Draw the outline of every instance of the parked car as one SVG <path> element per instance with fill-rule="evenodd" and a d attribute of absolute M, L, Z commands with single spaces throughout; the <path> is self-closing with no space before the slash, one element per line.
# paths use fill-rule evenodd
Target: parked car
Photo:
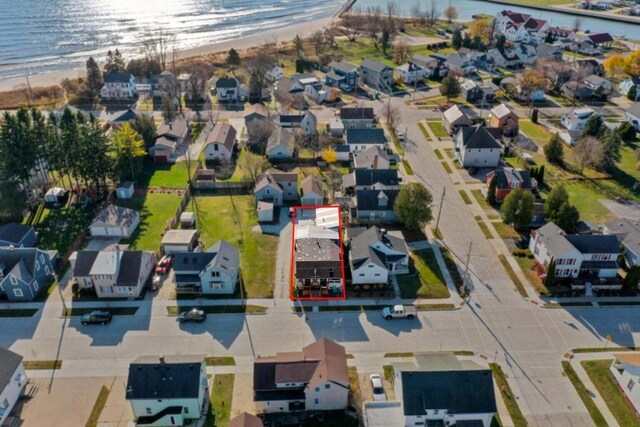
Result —
<path fill-rule="evenodd" d="M 405 136 L 404 132 L 398 132 L 397 134 L 397 138 L 399 142 L 404 142 L 405 140 Z"/>
<path fill-rule="evenodd" d="M 159 274 L 155 274 L 152 279 L 152 290 L 157 290 L 160 286 L 162 282 L 162 279 L 160 275 Z"/>
<path fill-rule="evenodd" d="M 385 307 L 382 311 L 382 315 L 385 319 L 390 320 L 396 318 L 403 318 L 412 319 L 416 316 L 417 312 L 416 308 L 414 306 L 400 305 L 396 305 L 391 307 Z"/>
<path fill-rule="evenodd" d="M 94 324 L 101 324 L 103 325 L 111 322 L 112 318 L 112 313 L 109 311 L 100 311 L 96 310 L 85 314 L 81 316 L 81 322 L 83 325 Z"/>
<path fill-rule="evenodd" d="M 181 323 L 190 322 L 194 322 L 201 323 L 205 321 L 207 316 L 203 310 L 195 308 L 193 308 L 190 310 L 179 313 L 178 320 Z"/>
<path fill-rule="evenodd" d="M 386 401 L 386 396 L 384 391 L 383 384 L 380 374 L 370 374 L 370 380 L 372 389 L 373 401 Z"/>
<path fill-rule="evenodd" d="M 160 261 L 157 266 L 156 269 L 156 274 L 164 274 L 168 273 L 171 267 L 173 260 L 173 255 L 165 255 Z"/>

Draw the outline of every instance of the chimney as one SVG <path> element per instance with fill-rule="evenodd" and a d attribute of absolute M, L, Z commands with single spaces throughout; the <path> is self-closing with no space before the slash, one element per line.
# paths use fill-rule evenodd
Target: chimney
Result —
<path fill-rule="evenodd" d="M 373 169 L 377 169 L 378 163 L 378 156 L 377 153 L 374 157 L 373 162 Z"/>
<path fill-rule="evenodd" d="M 159 358 L 160 364 L 161 366 L 165 366 L 166 364 L 164 355 L 161 355 Z"/>
<path fill-rule="evenodd" d="M 169 125 L 169 129 L 172 130 L 172 122 L 170 122 Z"/>

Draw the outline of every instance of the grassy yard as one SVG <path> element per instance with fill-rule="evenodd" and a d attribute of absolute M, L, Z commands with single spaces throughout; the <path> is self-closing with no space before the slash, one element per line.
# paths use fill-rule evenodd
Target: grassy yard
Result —
<path fill-rule="evenodd" d="M 217 357 L 209 356 L 211 357 L 206 357 L 205 360 L 206 366 L 234 366 L 236 365 L 235 360 L 233 357 L 225 356 Z"/>
<path fill-rule="evenodd" d="M 430 129 L 436 137 L 443 138 L 445 138 L 449 136 L 447 132 L 440 121 L 429 121 L 427 122 L 426 122 Z"/>
<path fill-rule="evenodd" d="M 451 252 L 445 247 L 441 247 L 441 252 L 450 275 L 454 283 L 457 287 L 462 282 L 462 278 L 458 269 L 455 261 Z"/>
<path fill-rule="evenodd" d="M 453 172 L 451 168 L 448 163 L 444 162 L 441 162 L 441 164 L 447 173 L 448 174 L 452 174 Z"/>
<path fill-rule="evenodd" d="M 521 296 L 526 297 L 527 293 L 522 283 L 503 254 L 499 254 L 498 257 L 502 265 L 505 269 L 511 280 L 514 284 L 517 290 Z"/>
<path fill-rule="evenodd" d="M 518 264 L 531 285 L 534 287 L 539 294 L 544 295 L 549 294 L 549 290 L 545 286 L 542 281 L 539 277 L 534 267 L 535 260 L 531 259 L 527 257 L 522 257 L 516 256 L 515 259 Z"/>
<path fill-rule="evenodd" d="M 273 287 L 275 276 L 275 262 L 278 244 L 278 237 L 265 235 L 255 228 L 258 226 L 254 205 L 254 196 L 245 195 L 243 196 L 195 196 L 197 223 L 201 231 L 201 238 L 206 249 L 221 239 L 239 248 L 241 255 L 241 261 L 242 277 L 247 298 L 271 297 L 273 293 Z"/>
<path fill-rule="evenodd" d="M 431 140 L 430 136 L 425 127 L 423 123 L 418 123 L 418 125 L 424 137 L 427 141 Z"/>
<path fill-rule="evenodd" d="M 59 256 L 66 254 L 77 237 L 86 230 L 93 217 L 93 212 L 88 209 L 74 208 L 70 207 L 54 210 L 44 209 L 38 222 L 33 224 L 36 232 L 38 233 L 38 247 L 42 249 L 57 250 Z"/>
<path fill-rule="evenodd" d="M 167 225 L 167 221 L 176 214 L 178 208 L 179 208 L 182 196 L 175 193 L 171 193 L 148 192 L 144 196 L 136 196 L 131 199 L 119 202 L 120 205 L 140 211 L 141 222 L 138 228 L 134 233 L 131 239 L 127 239 L 133 250 L 143 250 L 158 251 L 162 237 Z"/>
<path fill-rule="evenodd" d="M 576 373 L 569 362 L 565 361 L 562 361 L 562 366 L 565 374 L 573 385 L 588 411 L 596 426 L 601 427 L 606 427 L 608 425 L 602 414 L 593 400 L 589 392 Z"/>
<path fill-rule="evenodd" d="M 432 249 L 424 249 L 413 252 L 413 258 L 417 274 L 402 275 L 398 276 L 398 281 L 402 298 L 445 298 L 449 297 L 449 292 Z"/>
<path fill-rule="evenodd" d="M 394 377 L 394 369 L 392 365 L 383 365 L 383 367 L 384 379 L 387 381 L 392 382 L 392 381 Z"/>
<path fill-rule="evenodd" d="M 489 365 L 494 377 L 497 387 L 501 392 L 501 394 L 515 427 L 523 427 L 527 425 L 527 422 L 519 407 L 518 403 L 513 394 L 509 385 L 506 377 L 499 364 L 491 363 Z"/>
<path fill-rule="evenodd" d="M 497 222 L 493 222 L 491 223 L 501 238 L 519 238 L 520 236 L 516 230 L 511 226 L 501 221 Z"/>
<path fill-rule="evenodd" d="M 473 203 L 472 202 L 468 195 L 466 191 L 461 189 L 462 190 L 458 190 L 459 193 L 465 204 L 469 205 Z"/>
<path fill-rule="evenodd" d="M 412 168 L 409 163 L 406 159 L 403 159 L 402 162 L 404 168 L 406 173 L 409 175 L 414 175 L 413 169 Z"/>
<path fill-rule="evenodd" d="M 211 387 L 211 406 L 205 424 L 207 426 L 226 427 L 230 420 L 230 415 L 232 406 L 233 392 L 235 376 L 234 374 L 216 374 L 213 379 Z"/>
<path fill-rule="evenodd" d="M 50 370 L 61 369 L 62 365 L 62 360 L 38 360 L 36 361 L 26 360 L 23 362 L 25 370 Z"/>
<path fill-rule="evenodd" d="M 486 223 L 485 223 L 479 215 L 475 217 L 477 224 L 484 235 L 486 239 L 493 239 L 493 235 L 492 235 L 490 230 Z"/>
<path fill-rule="evenodd" d="M 481 190 L 475 189 L 477 190 L 471 190 L 471 193 L 478 203 L 483 209 L 491 209 L 495 210 L 495 208 L 490 205 L 486 200 L 486 199 L 482 193 Z"/>
<path fill-rule="evenodd" d="M 197 308 L 208 314 L 262 314 L 266 312 L 266 307 L 248 304 L 249 305 L 207 305 L 198 307 L 186 306 L 166 306 L 167 314 L 171 316 L 177 316 L 180 312 L 187 311 L 193 308 Z"/>
<path fill-rule="evenodd" d="M 520 120 L 519 123 L 520 129 L 524 134 L 530 138 L 537 144 L 542 147 L 547 144 L 551 136 L 548 130 L 544 126 L 534 123 L 529 120 Z"/>
<path fill-rule="evenodd" d="M 103 385 L 101 389 L 85 426 L 86 427 L 93 427 L 97 426 L 101 413 L 105 406 L 109 396 L 110 390 L 109 388 Z"/>
<path fill-rule="evenodd" d="M 640 426 L 640 421 L 632 408 L 627 402 L 623 393 L 619 390 L 615 379 L 609 369 L 611 364 L 611 359 L 603 360 L 583 361 L 582 365 L 604 401 L 613 415 L 621 426 L 629 427 L 634 426 Z"/>
<path fill-rule="evenodd" d="M 173 164 L 159 164 L 147 159 L 144 164 L 144 168 L 142 173 L 136 179 L 138 186 L 143 187 L 157 188 L 161 187 L 179 189 L 186 189 L 188 185 L 188 171 L 187 162 L 177 162 Z M 194 172 L 197 166 L 196 162 L 191 162 L 191 171 Z"/>

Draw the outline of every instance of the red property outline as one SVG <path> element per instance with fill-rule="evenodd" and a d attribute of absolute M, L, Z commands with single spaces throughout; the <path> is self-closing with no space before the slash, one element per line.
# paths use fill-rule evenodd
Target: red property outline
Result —
<path fill-rule="evenodd" d="M 340 206 L 338 205 L 323 205 L 319 206 L 297 206 L 293 207 L 292 224 L 291 250 L 290 273 L 290 299 L 293 301 L 319 301 L 342 300 L 346 300 L 346 288 L 344 258 L 344 253 L 342 231 L 342 220 Z M 295 231 L 297 210 L 311 209 L 316 210 L 322 208 L 334 208 L 338 209 L 339 223 L 339 242 L 341 266 L 342 290 L 342 296 L 336 297 L 294 297 L 294 284 L 295 256 L 294 252 L 295 238 Z"/>

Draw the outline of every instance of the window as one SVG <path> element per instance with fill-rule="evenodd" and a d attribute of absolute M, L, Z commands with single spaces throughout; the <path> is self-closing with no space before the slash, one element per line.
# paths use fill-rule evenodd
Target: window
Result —
<path fill-rule="evenodd" d="M 211 284 L 211 288 L 214 289 L 218 290 L 223 289 L 224 286 L 223 283 L 219 282 L 212 282 Z"/>
<path fill-rule="evenodd" d="M 189 408 L 187 407 L 183 407 L 184 413 L 187 414 L 189 413 Z"/>
<path fill-rule="evenodd" d="M 39 289 L 39 286 L 37 282 L 34 282 L 34 290 L 36 293 Z"/>
<path fill-rule="evenodd" d="M 317 399 L 314 399 L 314 404 L 318 405 L 319 403 L 319 399 L 315 398 Z"/>
<path fill-rule="evenodd" d="M 36 259 L 35 264 L 35 269 L 38 270 L 40 269 L 40 264 Z"/>
<path fill-rule="evenodd" d="M 147 407 L 146 410 L 147 415 L 151 415 L 152 413 L 151 408 Z"/>
<path fill-rule="evenodd" d="M 21 289 L 14 289 L 14 296 L 17 297 L 23 297 L 24 295 Z"/>
<path fill-rule="evenodd" d="M 46 266 L 45 269 L 45 273 L 46 275 L 50 275 L 50 270 L 48 266 Z"/>
<path fill-rule="evenodd" d="M 320 390 L 320 388 L 319 387 L 315 387 L 315 392 L 319 392 Z"/>
<path fill-rule="evenodd" d="M 630 391 L 632 391 L 633 387 L 634 387 L 634 383 L 632 379 L 630 379 L 627 385 L 627 389 Z"/>
<path fill-rule="evenodd" d="M 373 265 L 371 264 L 367 266 L 369 267 L 367 268 L 373 268 Z"/>
<path fill-rule="evenodd" d="M 359 276 L 360 277 L 362 277 L 366 275 L 364 273 L 360 273 Z"/>
<path fill-rule="evenodd" d="M 325 384 L 325 389 L 330 389 L 330 384 Z"/>
<path fill-rule="evenodd" d="M 16 285 L 18 284 L 16 277 L 12 276 L 10 276 L 10 278 L 11 284 Z"/>

